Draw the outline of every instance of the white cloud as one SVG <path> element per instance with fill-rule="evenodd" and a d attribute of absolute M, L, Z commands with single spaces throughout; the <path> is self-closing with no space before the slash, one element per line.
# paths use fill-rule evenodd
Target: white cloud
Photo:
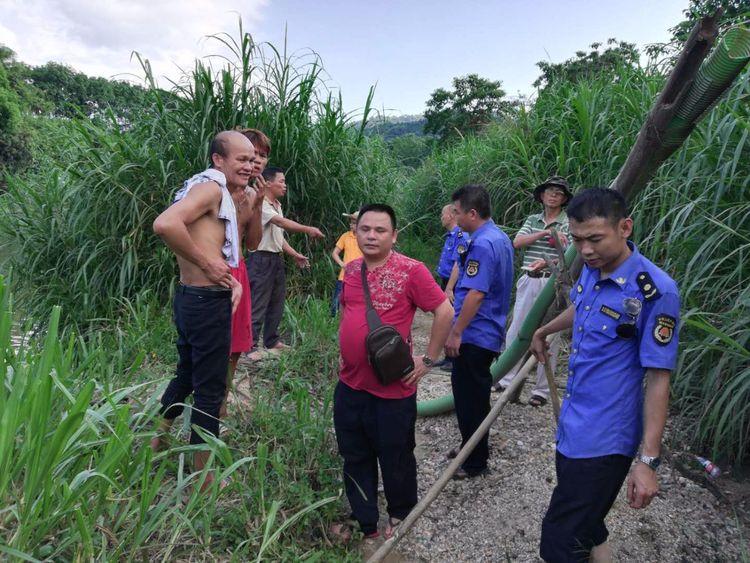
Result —
<path fill-rule="evenodd" d="M 19 60 L 36 66 L 51 61 L 61 62 L 90 75 L 109 77 L 133 73 L 139 78 L 120 76 L 132 80 L 140 79 L 143 73 L 137 61 L 130 56 L 134 50 L 150 60 L 155 75 L 162 85 L 166 85 L 163 76 L 173 79 L 180 77 L 178 67 L 190 69 L 195 58 L 222 52 L 219 43 L 203 40 L 207 35 L 226 32 L 234 37 L 238 36 L 238 17 L 242 17 L 244 30 L 252 32 L 259 27 L 267 0 L 0 0 L 0 42 L 15 50 Z"/>

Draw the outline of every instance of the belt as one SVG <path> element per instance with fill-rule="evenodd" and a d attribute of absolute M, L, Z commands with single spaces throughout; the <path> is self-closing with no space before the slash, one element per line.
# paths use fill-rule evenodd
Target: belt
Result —
<path fill-rule="evenodd" d="M 546 278 L 551 276 L 551 272 L 547 271 L 529 271 L 531 272 L 526 272 L 527 276 L 531 278 Z"/>
<path fill-rule="evenodd" d="M 283 251 L 276 252 L 272 251 L 258 250 L 253 252 L 254 254 L 258 254 L 272 256 L 281 256 L 283 252 Z"/>
<path fill-rule="evenodd" d="M 176 290 L 178 294 L 189 295 L 193 295 L 212 298 L 231 298 L 232 290 L 221 286 L 196 286 L 186 285 L 180 282 L 178 285 Z"/>

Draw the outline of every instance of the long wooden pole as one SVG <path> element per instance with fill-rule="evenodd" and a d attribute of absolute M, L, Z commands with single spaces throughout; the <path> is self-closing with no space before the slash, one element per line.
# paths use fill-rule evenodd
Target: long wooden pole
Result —
<path fill-rule="evenodd" d="M 440 493 L 486 433 L 508 403 L 512 395 L 521 388 L 530 371 L 536 364 L 535 356 L 530 356 L 521 369 L 497 401 L 487 416 L 440 477 L 432 486 L 422 499 L 399 525 L 394 535 L 383 543 L 380 547 L 366 562 L 370 563 L 381 562 L 396 545 L 409 531 Z"/>

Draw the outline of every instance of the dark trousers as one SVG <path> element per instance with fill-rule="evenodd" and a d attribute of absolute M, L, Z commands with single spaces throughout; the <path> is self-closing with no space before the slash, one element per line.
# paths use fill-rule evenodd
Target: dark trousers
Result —
<path fill-rule="evenodd" d="M 462 439 L 462 447 L 467 442 L 489 413 L 490 409 L 491 377 L 490 366 L 497 353 L 490 350 L 471 344 L 462 344 L 459 349 L 459 356 L 453 359 L 451 381 L 455 405 L 455 411 Z M 486 469 L 489 455 L 488 436 L 486 433 L 462 466 L 469 475 L 474 475 Z"/>
<path fill-rule="evenodd" d="M 343 280 L 337 280 L 335 286 L 331 306 L 331 316 L 335 317 L 338 312 L 340 305 L 340 297 L 343 286 Z"/>
<path fill-rule="evenodd" d="M 219 410 L 225 394 L 231 339 L 231 290 L 200 288 L 180 285 L 176 291 L 173 304 L 174 321 L 177 329 L 178 362 L 175 376 L 169 383 L 161 399 L 161 412 L 166 419 L 172 420 L 182 413 L 184 401 L 192 392 L 194 399 L 191 415 L 191 424 L 199 427 L 216 436 L 219 432 Z M 191 444 L 202 443 L 204 439 L 193 429 L 190 440 Z"/>
<path fill-rule="evenodd" d="M 278 328 L 283 315 L 286 286 L 285 266 L 282 253 L 277 253 L 262 251 L 257 251 L 249 255 L 246 262 L 252 293 L 252 307 L 251 318 L 253 341 L 258 346 L 261 327 L 263 331 L 263 340 L 265 348 L 271 348 L 279 342 Z"/>
<path fill-rule="evenodd" d="M 449 278 L 444 277 L 440 276 L 440 288 L 444 291 L 446 287 L 449 280 Z"/>
<path fill-rule="evenodd" d="M 340 455 L 345 459 L 343 468 L 346 493 L 354 516 L 365 535 L 376 531 L 379 517 L 377 502 L 378 462 L 380 466 L 389 517 L 404 519 L 417 503 L 417 468 L 414 454 L 415 442 L 416 394 L 404 399 L 383 399 L 366 392 L 355 390 L 339 381 L 334 394 L 334 425 Z"/>
<path fill-rule="evenodd" d="M 591 458 L 568 458 L 557 451 L 556 456 L 556 466 L 557 484 L 553 492 L 547 512 L 543 520 L 540 547 L 540 556 L 547 562 L 569 562 L 588 561 L 592 548 L 605 542 L 609 536 L 604 520 L 616 498 L 632 463 L 632 458 L 617 454 Z"/>

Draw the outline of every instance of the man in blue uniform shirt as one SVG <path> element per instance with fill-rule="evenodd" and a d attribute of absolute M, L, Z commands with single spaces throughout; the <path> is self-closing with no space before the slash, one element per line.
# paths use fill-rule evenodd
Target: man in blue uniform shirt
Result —
<path fill-rule="evenodd" d="M 461 229 L 457 224 L 454 210 L 452 204 L 448 204 L 443 207 L 440 218 L 442 226 L 446 229 L 445 239 L 437 267 L 436 272 L 441 282 L 441 287 L 445 292 L 460 251 L 461 252 L 465 251 L 467 242 Z"/>
<path fill-rule="evenodd" d="M 542 363 L 546 360 L 546 336 L 572 327 L 572 340 L 567 387 L 558 425 L 556 461 L 557 484 L 542 524 L 540 554 L 545 561 L 611 561 L 612 554 L 607 542 L 608 533 L 604 520 L 630 470 L 627 487 L 628 502 L 632 508 L 646 508 L 658 491 L 656 475 L 663 431 L 667 415 L 670 373 L 677 365 L 679 298 L 676 283 L 664 272 L 643 256 L 628 238 L 632 232 L 632 219 L 628 217 L 625 199 L 614 190 L 592 188 L 581 192 L 572 199 L 567 210 L 573 242 L 586 265 L 571 292 L 571 306 L 550 322 L 537 330 L 532 339 L 531 350 Z M 644 376 L 646 380 L 645 397 L 643 389 Z"/>
<path fill-rule="evenodd" d="M 509 237 L 492 222 L 489 192 L 482 186 L 466 185 L 452 195 L 458 225 L 470 238 L 466 251 L 460 255 L 454 303 L 455 320 L 445 346 L 447 356 L 454 358 L 451 379 L 456 413 L 463 447 L 490 411 L 491 364 L 503 345 L 513 279 L 513 248 Z M 455 475 L 459 479 L 478 476 L 486 472 L 489 453 L 486 434 Z M 458 451 L 454 448 L 448 456 L 453 458 Z"/>

